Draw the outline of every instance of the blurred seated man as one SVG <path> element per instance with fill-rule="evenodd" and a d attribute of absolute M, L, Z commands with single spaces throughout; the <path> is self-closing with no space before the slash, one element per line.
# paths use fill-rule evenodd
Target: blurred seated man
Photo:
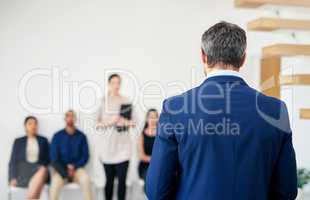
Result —
<path fill-rule="evenodd" d="M 38 120 L 33 116 L 28 116 L 24 121 L 25 131 L 26 135 L 22 137 L 15 139 L 10 160 L 9 165 L 9 182 L 10 186 L 15 187 L 28 188 L 27 199 L 39 199 L 44 185 L 48 180 L 48 171 L 47 166 L 49 163 L 49 145 L 48 141 L 45 137 L 38 135 Z"/>
<path fill-rule="evenodd" d="M 85 200 L 92 200 L 91 185 L 90 179 L 84 168 L 87 163 L 89 159 L 89 152 L 87 140 L 86 136 L 80 131 L 75 127 L 76 116 L 73 110 L 69 110 L 65 115 L 65 119 L 66 125 L 65 129 L 61 130 L 55 134 L 52 140 L 51 146 L 50 153 L 51 164 L 55 171 L 52 176 L 51 186 L 50 191 L 50 200 L 58 200 L 59 198 L 61 188 L 65 185 L 66 182 L 74 182 L 78 183 L 81 187 Z"/>

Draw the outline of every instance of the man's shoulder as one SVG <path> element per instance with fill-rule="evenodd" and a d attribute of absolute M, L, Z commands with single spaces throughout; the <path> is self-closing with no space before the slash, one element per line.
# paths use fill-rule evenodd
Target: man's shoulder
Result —
<path fill-rule="evenodd" d="M 59 130 L 55 133 L 53 137 L 55 138 L 60 137 L 65 133 L 65 129 L 60 129 L 62 130 Z"/>
<path fill-rule="evenodd" d="M 175 101 L 177 102 L 185 98 L 187 98 L 197 93 L 194 93 L 198 90 L 199 86 L 192 88 L 178 95 L 176 95 L 169 97 L 164 100 L 169 101 Z"/>
<path fill-rule="evenodd" d="M 257 115 L 265 121 L 266 121 L 270 124 L 277 125 L 275 126 L 280 126 L 281 129 L 289 130 L 289 121 L 288 110 L 285 102 L 275 97 L 264 94 L 262 92 L 256 91 L 255 96 L 255 108 Z"/>
<path fill-rule="evenodd" d="M 82 131 L 80 129 L 76 128 L 76 134 L 83 138 L 87 137 L 86 136 L 86 134 Z"/>
<path fill-rule="evenodd" d="M 186 106 L 190 105 L 190 103 L 193 99 L 192 97 L 195 93 L 198 87 L 196 87 L 182 93 L 178 95 L 173 96 L 166 98 L 163 102 L 163 108 L 167 109 L 168 110 L 176 110 L 180 111 L 185 109 L 186 107 Z M 179 111 L 178 113 L 180 113 Z"/>
<path fill-rule="evenodd" d="M 278 109 L 284 106 L 286 106 L 285 102 L 280 99 L 279 99 L 275 97 L 266 95 L 260 92 L 258 92 L 256 96 L 256 102 L 257 106 L 265 106 L 271 109 Z"/>
<path fill-rule="evenodd" d="M 250 98 L 254 98 L 257 107 L 258 106 L 267 107 L 272 109 L 277 108 L 278 108 L 284 105 L 285 107 L 285 103 L 281 100 L 275 97 L 267 95 L 249 86 L 245 88 L 244 92 L 249 94 Z"/>

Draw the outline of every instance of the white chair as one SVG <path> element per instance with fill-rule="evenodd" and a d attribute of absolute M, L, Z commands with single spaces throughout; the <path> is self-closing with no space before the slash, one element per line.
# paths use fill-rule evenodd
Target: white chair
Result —
<path fill-rule="evenodd" d="M 76 192 L 80 192 L 79 193 L 81 192 L 81 188 L 80 188 L 79 184 L 75 183 L 66 183 L 62 189 L 62 191 L 60 195 L 61 197 L 62 195 L 63 199 L 68 199 L 63 196 L 66 192 L 69 192 L 70 194 L 70 196 L 76 194 Z M 66 197 L 68 195 L 67 193 Z"/>
<path fill-rule="evenodd" d="M 14 195 L 18 195 L 19 198 L 15 198 L 18 199 L 27 199 L 25 198 L 27 194 L 27 188 L 23 188 L 10 186 L 8 188 L 8 200 L 15 200 Z M 48 194 L 49 189 L 47 185 L 45 185 L 42 191 L 41 198 L 42 199 L 48 199 L 49 195 Z"/>
<path fill-rule="evenodd" d="M 18 193 L 19 194 L 22 196 L 25 196 L 26 194 L 26 189 L 24 188 L 22 188 L 10 186 L 8 188 L 8 200 L 13 200 L 13 195 Z"/>
<path fill-rule="evenodd" d="M 76 183 L 67 183 L 64 187 L 65 190 L 80 190 L 80 186 Z"/>
<path fill-rule="evenodd" d="M 21 199 L 25 199 L 25 197 L 27 193 L 27 189 L 25 188 L 15 187 L 9 186 L 8 191 L 8 200 Z M 80 186 L 76 183 L 67 183 L 63 188 L 63 190 L 68 191 L 80 190 Z M 42 192 L 41 199 L 49 199 L 49 189 L 47 185 L 46 185 L 43 190 Z M 16 196 L 17 194 L 18 198 L 13 198 L 15 194 Z"/>
<path fill-rule="evenodd" d="M 82 192 L 79 184 L 77 183 L 66 183 L 68 184 L 64 184 L 66 185 L 64 186 L 62 191 L 64 192 L 68 192 L 75 191 Z M 96 198 L 94 184 L 92 182 L 91 186 L 92 184 L 92 193 L 95 200 Z"/>

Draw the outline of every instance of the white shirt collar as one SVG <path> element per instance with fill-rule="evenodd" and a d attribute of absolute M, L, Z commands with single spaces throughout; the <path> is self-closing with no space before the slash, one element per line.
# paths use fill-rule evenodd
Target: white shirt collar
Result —
<path fill-rule="evenodd" d="M 219 76 L 235 76 L 241 78 L 242 78 L 242 77 L 241 73 L 236 71 L 230 70 L 216 70 L 214 71 L 213 71 L 207 74 L 207 79 L 212 77 Z"/>

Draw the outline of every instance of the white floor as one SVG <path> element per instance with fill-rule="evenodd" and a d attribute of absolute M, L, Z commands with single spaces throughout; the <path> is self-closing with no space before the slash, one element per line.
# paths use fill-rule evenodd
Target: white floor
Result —
<path fill-rule="evenodd" d="M 144 187 L 138 184 L 133 184 L 133 185 L 127 188 L 127 200 L 147 200 L 147 199 L 144 193 Z M 103 189 L 97 189 L 96 194 L 97 199 L 95 200 L 104 200 L 103 193 Z M 114 193 L 115 191 L 114 200 L 117 200 L 116 196 L 116 191 L 117 187 L 114 187 Z"/>

